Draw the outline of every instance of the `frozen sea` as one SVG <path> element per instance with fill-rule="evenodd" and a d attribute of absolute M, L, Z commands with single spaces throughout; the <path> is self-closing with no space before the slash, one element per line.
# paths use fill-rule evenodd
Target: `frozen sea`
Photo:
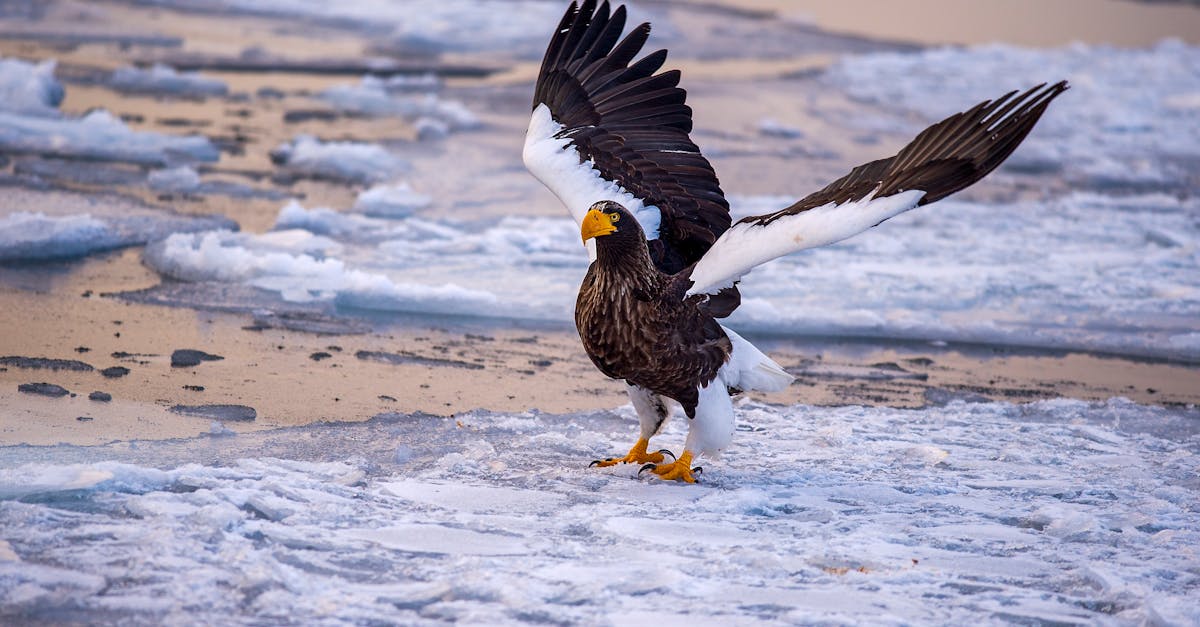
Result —
<path fill-rule="evenodd" d="M 385 413 L 360 424 L 321 424 L 237 435 L 218 422 L 197 438 L 91 446 L 0 446 L 0 623 L 57 624 L 889 624 L 1200 625 L 1200 410 L 1139 405 L 1121 397 L 1098 403 L 1062 398 L 1023 404 L 953 401 L 920 408 L 780 406 L 742 399 L 734 445 L 691 487 L 638 478 L 636 467 L 587 469 L 586 462 L 628 449 L 636 421 L 630 406 L 575 414 L 476 411 L 456 417 Z M 865 147 L 896 145 L 931 122 L 1005 91 L 1064 78 L 1072 83 L 1027 141 L 981 190 L 908 213 L 847 242 L 772 262 L 747 277 L 733 329 L 778 337 L 830 336 L 1091 353 L 1196 364 L 1200 355 L 1200 47 L 1169 40 L 1140 50 L 1085 44 L 1037 50 L 1001 45 L 923 49 L 858 42 L 820 43 L 838 58 L 826 67 L 755 83 L 683 78 L 695 101 L 710 102 L 747 90 L 782 90 L 790 102 L 770 117 L 709 123 L 697 113 L 697 140 L 718 166 L 745 173 L 742 159 L 813 159 L 836 176 L 853 164 L 801 121 L 815 117 Z M 337 316 L 469 316 L 492 324 L 567 325 L 586 262 L 576 225 L 519 165 L 530 86 L 464 87 L 436 76 L 350 78 L 305 96 L 355 120 L 398 120 L 415 131 L 404 139 L 295 134 L 269 151 L 279 177 L 344 185 L 351 200 L 335 205 L 214 179 L 211 168 L 229 156 L 203 131 L 142 131 L 106 109 L 66 113 L 54 59 L 0 59 L 0 151 L 111 167 L 137 190 L 277 202 L 272 227 L 252 231 L 225 217 L 150 209 L 121 196 L 81 199 L 65 192 L 39 207 L 24 193 L 0 191 L 0 263 L 31 264 L 143 245 L 143 264 L 167 282 L 154 302 L 201 309 L 219 287 L 241 299 L 232 310 L 317 308 Z M 211 17 L 216 12 L 365 32 L 381 50 L 486 56 L 515 63 L 535 60 L 561 8 L 556 2 L 412 2 L 407 13 L 386 2 L 150 0 L 144 3 Z M 634 8 L 684 60 L 762 61 L 785 50 L 797 23 L 702 11 L 676 24 L 662 2 Z M 117 91 L 245 105 L 236 81 L 161 65 L 119 68 L 97 80 Z M 737 216 L 784 207 L 814 188 L 782 186 L 765 195 L 757 181 L 737 174 L 721 179 Z M 49 162 L 20 162 L 35 182 L 63 175 Z M 678 450 L 686 427 L 677 419 L 656 444 Z M 846 105 L 826 112 L 808 94 L 832 93 Z M 698 20 L 719 42 L 711 45 L 687 27 Z"/>
<path fill-rule="evenodd" d="M 573 415 L 470 413 L 453 420 L 419 415 L 382 415 L 365 424 L 303 427 L 247 436 L 0 451 L 0 616 L 69 623 L 380 624 L 629 624 L 965 623 L 1186 625 L 1200 622 L 1200 482 L 1200 413 L 1144 407 L 1119 399 L 1097 404 L 1065 399 L 1020 405 L 958 402 L 930 409 L 778 407 L 743 401 L 735 443 L 698 487 L 637 479 L 636 468 L 587 469 L 582 460 L 609 455 L 629 444 L 632 410 Z M 661 439 L 678 443 L 684 430 L 677 420 Z"/>

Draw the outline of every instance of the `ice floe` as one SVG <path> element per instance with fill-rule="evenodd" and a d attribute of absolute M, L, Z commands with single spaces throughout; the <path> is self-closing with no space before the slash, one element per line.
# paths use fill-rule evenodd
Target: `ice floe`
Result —
<path fill-rule="evenodd" d="M 191 234 L 176 234 L 148 246 L 145 252 L 146 262 L 160 273 L 178 280 L 235 282 L 278 293 L 287 300 L 297 302 L 332 300 L 343 306 L 362 309 L 378 309 L 426 313 L 455 313 L 475 316 L 494 306 L 496 298 L 488 292 L 463 288 L 451 282 L 433 284 L 391 279 L 386 275 L 349 266 L 343 260 L 325 255 L 340 251 L 340 245 L 327 238 L 302 230 L 292 229 L 259 235 L 219 231 Z M 329 218 L 317 212 L 316 220 Z M 371 220 L 361 216 L 354 216 L 361 220 Z"/>
<path fill-rule="evenodd" d="M 322 92 L 319 97 L 341 111 L 377 116 L 390 115 L 402 117 L 411 121 L 417 126 L 421 138 L 443 136 L 452 131 L 475 128 L 480 125 L 479 119 L 460 101 L 443 99 L 432 93 L 417 94 L 405 93 L 394 94 L 388 87 L 389 81 L 367 75 L 359 84 L 333 86 Z"/>
<path fill-rule="evenodd" d="M 96 448 L 57 447 L 51 464 L 43 447 L 0 448 L 0 615 L 66 622 L 116 623 L 229 622 L 418 623 L 435 622 L 592 624 L 633 617 L 665 624 L 710 619 L 726 624 L 889 623 L 1194 623 L 1200 524 L 1195 511 L 1200 416 L 1193 410 L 1167 410 L 1118 400 L 956 404 L 928 409 L 779 407 L 744 401 L 737 406 L 740 431 L 721 462 L 707 466 L 700 485 L 686 486 L 636 479 L 637 467 L 586 468 L 586 461 L 627 448 L 637 429 L 632 408 L 568 415 L 472 412 L 449 418 L 387 414 L 362 424 L 322 425 L 229 437 Z M 687 422 L 677 418 L 655 444 L 677 448 Z"/>
<path fill-rule="evenodd" d="M 295 174 L 307 176 L 369 183 L 385 181 L 406 169 L 405 162 L 380 145 L 354 141 L 323 141 L 309 135 L 298 135 L 293 140 L 278 147 L 271 154 L 273 160 Z"/>
<path fill-rule="evenodd" d="M 411 53 L 475 52 L 488 51 L 518 51 L 527 56 L 544 51 L 546 24 L 556 24 L 564 8 L 557 2 L 542 0 L 408 0 L 400 4 L 389 0 L 358 0 L 354 2 L 326 2 L 319 0 L 147 0 L 155 4 L 205 10 L 236 10 L 260 15 L 287 16 L 328 20 L 344 25 L 355 24 L 377 35 L 383 34 L 396 45 Z"/>
<path fill-rule="evenodd" d="M 179 72 L 167 65 L 157 63 L 148 69 L 144 69 L 130 66 L 119 68 L 113 72 L 109 84 L 116 89 L 128 92 L 166 95 L 186 97 L 222 96 L 228 93 L 228 86 L 221 80 L 204 76 L 198 72 Z"/>
<path fill-rule="evenodd" d="M 376 185 L 358 194 L 353 205 L 353 211 L 369 216 L 385 218 L 401 218 L 410 216 L 414 212 L 428 207 L 432 201 L 432 197 L 415 191 L 406 183 L 397 183 Z"/>
<path fill-rule="evenodd" d="M 57 115 L 59 106 L 65 95 L 64 88 L 54 75 L 56 60 L 46 60 L 35 64 L 17 59 L 0 58 L 0 111 L 33 115 Z"/>
<path fill-rule="evenodd" d="M 16 114 L 0 111 L 0 152 L 17 152 L 98 160 L 120 161 L 150 165 L 167 165 L 181 162 L 216 161 L 219 157 L 219 150 L 204 136 L 176 136 L 146 131 L 136 131 L 106 110 L 95 110 L 80 118 L 50 118 Z"/>
<path fill-rule="evenodd" d="M 918 112 L 925 120 L 915 123 L 897 117 L 895 128 L 909 133 L 978 101 L 995 97 L 1009 89 L 1023 89 L 1038 82 L 1071 81 L 1071 90 L 1057 100 L 1022 147 L 1015 154 L 1008 165 L 1028 169 L 1061 169 L 1071 178 L 1099 187 L 1171 188 L 1185 184 L 1200 156 L 1200 48 L 1170 39 L 1148 49 L 1125 49 L 1099 45 L 1078 44 L 1054 49 L 1032 49 L 1000 44 L 930 49 L 911 53 L 878 53 L 843 58 L 829 70 L 826 80 L 864 101 Z"/>
<path fill-rule="evenodd" d="M 63 116 L 57 108 L 65 96 L 64 88 L 54 77 L 55 60 L 47 60 L 37 64 L 11 59 L 0 59 L 0 152 L 32 153 L 49 156 L 127 162 L 150 165 L 164 165 L 182 162 L 215 161 L 219 158 L 219 151 L 206 137 L 196 135 L 184 137 L 132 130 L 122 121 L 104 109 L 94 110 L 79 118 Z"/>
<path fill-rule="evenodd" d="M 216 228 L 236 228 L 236 224 L 226 218 L 217 216 L 186 216 L 144 206 L 122 199 L 101 196 L 87 200 L 74 194 L 29 192 L 10 190 L 8 194 L 9 207 L 0 208 L 0 261 L 38 261 L 82 256 L 95 252 L 141 244 L 163 238 L 175 232 L 204 231 Z M 28 210 L 44 204 L 57 205 L 57 210 L 48 208 L 44 211 Z M 14 207 L 24 207 L 28 209 L 10 210 Z"/>
<path fill-rule="evenodd" d="M 147 183 L 151 188 L 161 191 L 188 191 L 196 189 L 201 183 L 201 179 L 196 170 L 188 166 L 177 166 L 153 171 L 147 175 Z"/>

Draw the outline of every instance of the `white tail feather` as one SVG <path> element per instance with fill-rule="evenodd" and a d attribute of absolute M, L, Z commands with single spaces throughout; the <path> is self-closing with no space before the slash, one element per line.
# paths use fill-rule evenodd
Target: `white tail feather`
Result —
<path fill-rule="evenodd" d="M 757 390 L 770 392 L 782 390 L 792 383 L 794 377 L 789 374 L 779 365 L 742 337 L 728 328 L 722 327 L 732 342 L 733 349 L 729 360 L 722 368 L 719 375 L 727 386 L 745 390 Z"/>

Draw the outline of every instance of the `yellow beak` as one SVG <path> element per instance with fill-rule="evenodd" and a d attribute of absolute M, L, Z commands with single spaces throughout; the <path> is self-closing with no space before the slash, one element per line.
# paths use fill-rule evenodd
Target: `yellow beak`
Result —
<path fill-rule="evenodd" d="M 581 234 L 583 242 L 595 237 L 605 235 L 617 231 L 611 220 L 607 214 L 596 209 L 590 209 L 583 220 L 581 226 Z"/>

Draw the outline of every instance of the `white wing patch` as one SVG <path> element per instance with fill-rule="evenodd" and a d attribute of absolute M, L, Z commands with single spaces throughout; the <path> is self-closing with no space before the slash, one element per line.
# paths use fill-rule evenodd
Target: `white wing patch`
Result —
<path fill-rule="evenodd" d="M 649 240 L 658 239 L 661 213 L 655 205 L 647 205 L 615 182 L 604 179 L 591 160 L 581 163 L 578 151 L 569 145 L 569 138 L 557 138 L 556 134 L 563 129 L 563 125 L 554 120 L 548 107 L 540 103 L 533 111 L 523 150 L 523 160 L 528 170 L 560 199 L 577 222 L 581 223 L 591 205 L 597 202 L 607 200 L 618 202 L 635 216 Z"/>
<path fill-rule="evenodd" d="M 804 249 L 819 247 L 840 241 L 864 231 L 881 222 L 915 207 L 926 192 L 919 190 L 910 190 L 877 199 L 872 195 L 860 200 L 838 205 L 831 203 L 792 215 L 782 217 L 764 226 L 748 223 L 736 223 L 717 240 L 696 265 L 690 277 L 694 284 L 687 294 L 715 293 L 721 289 L 730 286 L 753 268 L 778 257 Z"/>

